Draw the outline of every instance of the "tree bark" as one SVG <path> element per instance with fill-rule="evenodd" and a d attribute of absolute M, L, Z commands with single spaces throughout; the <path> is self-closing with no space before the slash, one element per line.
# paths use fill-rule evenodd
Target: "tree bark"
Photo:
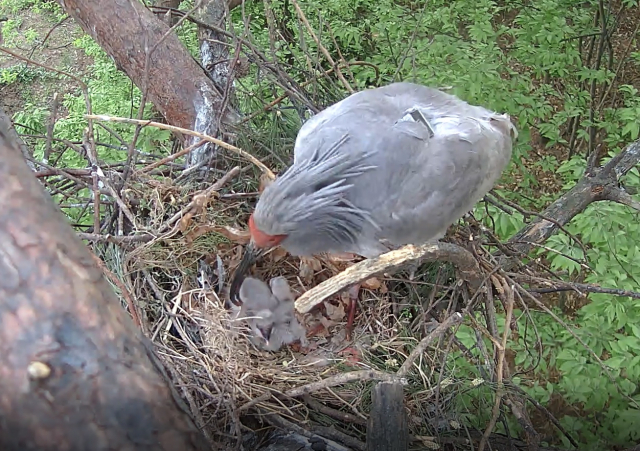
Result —
<path fill-rule="evenodd" d="M 201 62 L 209 78 L 217 89 L 222 95 L 222 109 L 235 112 L 235 91 L 233 85 L 233 68 L 237 62 L 237 55 L 231 59 L 226 35 L 216 29 L 225 29 L 229 10 L 228 0 L 204 0 L 195 13 L 199 21 L 213 26 L 213 28 L 198 27 L 198 36 L 200 47 Z M 197 151 L 192 152 L 188 155 L 189 165 L 194 166 L 205 160 L 210 159 L 214 154 L 216 149 L 212 144 L 207 147 L 203 146 Z M 224 140 L 234 144 L 228 136 Z"/>
<path fill-rule="evenodd" d="M 221 122 L 220 118 L 223 102 L 222 94 L 205 74 L 200 65 L 192 58 L 175 33 L 167 33 L 170 29 L 138 0 L 58 0 L 66 12 L 77 21 L 86 32 L 115 60 L 117 67 L 124 71 L 143 92 L 147 92 L 148 98 L 171 125 L 193 130 L 213 136 L 217 135 L 219 126 L 222 122 L 234 120 L 226 108 Z M 184 145 L 194 144 L 199 139 L 188 137 Z"/>
<path fill-rule="evenodd" d="M 21 451 L 148 450 L 209 450 L 207 442 L 188 415 L 188 410 L 169 383 L 161 363 L 153 352 L 151 343 L 134 327 L 88 251 L 24 163 L 17 144 L 12 141 L 6 127 L 0 127 L 0 300 L 0 449 Z"/>

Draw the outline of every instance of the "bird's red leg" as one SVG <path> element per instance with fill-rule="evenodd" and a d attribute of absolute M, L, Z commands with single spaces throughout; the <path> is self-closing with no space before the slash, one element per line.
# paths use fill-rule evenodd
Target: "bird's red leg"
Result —
<path fill-rule="evenodd" d="M 357 300 L 361 285 L 357 284 L 349 288 L 349 304 L 347 312 L 346 338 L 346 339 L 351 341 L 351 335 L 357 307 Z"/>

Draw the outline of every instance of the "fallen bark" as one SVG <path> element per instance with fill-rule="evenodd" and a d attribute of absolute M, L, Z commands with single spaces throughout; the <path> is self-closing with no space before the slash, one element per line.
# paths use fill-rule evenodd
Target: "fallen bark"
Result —
<path fill-rule="evenodd" d="M 134 325 L 121 306 L 90 254 L 28 168 L 6 128 L 0 127 L 0 323 L 0 449 L 22 451 L 79 450 L 206 450 L 210 447 L 189 416 L 187 408 L 173 389 L 150 343 Z"/>

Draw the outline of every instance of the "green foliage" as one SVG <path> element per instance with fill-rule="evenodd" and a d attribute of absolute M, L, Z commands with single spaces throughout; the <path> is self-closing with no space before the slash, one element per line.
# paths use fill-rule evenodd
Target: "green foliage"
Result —
<path fill-rule="evenodd" d="M 505 185 L 517 176 L 518 190 L 503 189 L 501 195 L 531 210 L 541 210 L 554 199 L 540 194 L 541 186 L 532 168 L 557 175 L 563 183 L 560 195 L 573 187 L 586 170 L 584 154 L 566 158 L 545 149 L 565 150 L 577 142 L 589 144 L 591 127 L 611 157 L 627 143 L 640 137 L 640 98 L 637 87 L 629 83 L 612 87 L 617 101 L 601 103 L 591 119 L 591 85 L 606 93 L 616 65 L 587 66 L 579 47 L 582 37 L 601 32 L 593 19 L 599 4 L 594 0 L 538 0 L 534 2 L 478 0 L 435 0 L 424 3 L 410 0 L 306 0 L 301 4 L 312 28 L 334 58 L 357 63 L 342 71 L 356 90 L 401 79 L 447 88 L 464 99 L 514 116 L 520 133 L 509 172 L 504 178 Z M 515 311 L 519 333 L 512 344 L 519 375 L 513 381 L 543 405 L 558 397 L 570 408 L 560 412 L 560 422 L 579 441 L 583 450 L 599 450 L 640 440 L 639 386 L 640 374 L 640 301 L 606 294 L 590 294 L 590 301 L 574 312 L 565 312 L 560 304 L 552 310 L 570 324 L 577 338 L 545 313 Z M 618 204 L 601 202 L 592 204 L 566 227 L 569 234 L 560 233 L 532 253 L 568 279 L 628 290 L 640 290 L 635 268 L 640 266 L 640 224 L 634 210 Z M 279 61 L 295 81 L 302 83 L 330 68 L 311 36 L 298 21 L 294 7 L 287 0 L 271 0 L 279 37 L 271 43 L 263 2 L 249 2 L 232 12 L 233 26 L 238 35 L 248 36 L 264 54 Z M 74 43 L 93 59 L 88 84 L 93 112 L 117 116 L 135 116 L 142 94 L 91 39 L 83 36 Z M 267 154 L 271 165 L 280 168 L 289 164 L 295 135 L 303 120 L 287 99 L 275 111 L 259 114 L 252 122 L 252 142 L 241 133 L 239 145 Z M 483 379 L 478 366 L 460 353 L 450 361 L 460 384 L 457 402 L 465 409 L 469 423 L 485 427 L 495 390 L 489 383 L 471 383 Z M 265 103 L 285 92 L 254 65 L 250 76 L 237 80 L 239 107 L 246 113 L 262 110 Z M 511 237 L 530 220 L 517 212 L 510 214 L 490 205 L 478 205 L 473 214 L 502 239 Z M 76 141 L 86 126 L 84 97 L 77 90 L 63 99 L 68 114 L 56 124 L 56 137 Z M 32 102 L 14 117 L 24 133 L 44 133 L 48 109 Z M 47 10 L 53 19 L 62 14 L 56 4 L 39 0 L 0 0 L 0 11 Z M 320 108 L 344 96 L 344 88 L 333 79 L 324 78 L 316 83 L 323 88 L 308 93 Z M 0 71 L 0 85 L 27 84 L 46 75 L 36 70 L 8 67 Z M 100 158 L 107 162 L 121 161 L 127 154 L 116 137 L 98 128 L 98 139 L 112 147 L 99 147 Z M 146 152 L 167 146 L 168 133 L 145 128 L 137 145 Z M 200 54 L 194 25 L 186 21 L 177 33 L 195 58 Z M 462 326 L 456 337 L 483 363 L 473 329 Z M 4 26 L 5 40 L 15 46 L 21 18 L 13 17 Z M 622 181 L 630 193 L 640 191 L 640 175 L 635 168 Z M 84 168 L 86 161 L 74 152 L 65 152 L 61 165 Z M 111 123 L 110 127 L 128 143 L 134 127 Z M 530 130 L 534 127 L 545 142 L 533 151 Z M 640 52 L 631 52 L 628 58 L 640 66 Z M 36 141 L 36 158 L 42 158 L 43 141 Z M 71 212 L 75 222 L 87 221 L 80 211 Z M 638 6 L 635 0 L 622 0 L 626 7 Z M 520 429 L 509 417 L 510 432 Z M 182 2 L 182 10 L 190 9 L 192 2 Z M 37 39 L 26 32 L 21 39 Z"/>

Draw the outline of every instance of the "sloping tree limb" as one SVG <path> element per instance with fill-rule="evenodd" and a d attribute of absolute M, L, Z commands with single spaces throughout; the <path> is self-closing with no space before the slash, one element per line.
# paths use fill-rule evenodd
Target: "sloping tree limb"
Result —
<path fill-rule="evenodd" d="M 27 167 L 17 145 L 12 141 L 6 128 L 0 127 L 0 300 L 0 393 L 0 449 L 28 451 L 66 450 L 70 451 L 93 450 L 209 450 L 208 443 L 189 416 L 187 408 L 172 387 L 161 363 L 155 355 L 151 344 L 133 324 L 85 247 Z"/>
<path fill-rule="evenodd" d="M 563 226 L 570 222 L 573 218 L 584 211 L 593 202 L 607 200 L 622 203 L 638 210 L 638 203 L 620 187 L 620 179 L 640 163 L 640 139 L 629 145 L 605 165 L 585 174 L 576 185 L 546 208 L 540 215 L 555 219 L 558 223 L 553 223 L 545 219 L 537 218 L 528 224 L 508 241 L 509 247 L 521 255 L 526 255 L 531 251 L 535 244 L 541 244 L 558 231 L 559 225 Z M 513 261 L 504 268 L 509 269 L 518 263 Z"/>

